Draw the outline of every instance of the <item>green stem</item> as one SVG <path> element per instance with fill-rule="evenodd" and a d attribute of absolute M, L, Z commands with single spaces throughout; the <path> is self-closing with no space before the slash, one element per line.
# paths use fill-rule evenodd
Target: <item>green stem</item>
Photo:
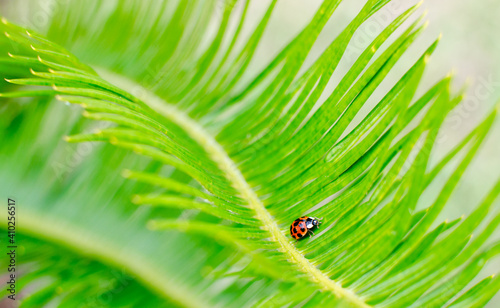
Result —
<path fill-rule="evenodd" d="M 205 307 L 207 306 L 192 293 L 174 281 L 170 281 L 166 276 L 161 274 L 157 268 L 132 251 L 123 251 L 123 247 L 118 247 L 111 242 L 104 241 L 102 236 L 94 235 L 85 230 L 80 230 L 77 226 L 64 224 L 51 218 L 39 213 L 35 215 L 25 211 L 22 216 L 22 223 L 17 226 L 17 230 L 22 233 L 66 247 L 74 251 L 83 256 L 87 256 L 116 268 L 122 268 L 129 273 L 142 284 L 172 302 L 184 307 Z M 0 214 L 0 221 L 6 221 L 7 218 L 3 211 Z M 83 234 L 87 235 L 84 237 L 80 236 Z"/>

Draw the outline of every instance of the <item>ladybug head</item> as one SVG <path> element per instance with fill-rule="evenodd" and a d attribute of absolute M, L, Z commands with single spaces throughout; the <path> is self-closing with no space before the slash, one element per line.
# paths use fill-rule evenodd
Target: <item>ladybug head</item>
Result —
<path fill-rule="evenodd" d="M 318 227 L 321 222 L 320 220 L 314 217 L 308 217 L 306 221 L 306 225 L 309 230 L 314 229 L 312 228 Z"/>

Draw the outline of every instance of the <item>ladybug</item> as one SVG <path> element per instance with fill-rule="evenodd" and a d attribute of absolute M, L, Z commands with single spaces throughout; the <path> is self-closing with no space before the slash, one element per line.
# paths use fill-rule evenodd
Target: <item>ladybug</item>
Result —
<path fill-rule="evenodd" d="M 320 223 L 321 223 L 319 219 L 312 217 L 302 216 L 294 221 L 291 225 L 290 228 L 290 233 L 293 238 L 297 240 L 301 239 L 302 238 L 307 234 L 314 234 L 311 229 L 318 228 Z"/>

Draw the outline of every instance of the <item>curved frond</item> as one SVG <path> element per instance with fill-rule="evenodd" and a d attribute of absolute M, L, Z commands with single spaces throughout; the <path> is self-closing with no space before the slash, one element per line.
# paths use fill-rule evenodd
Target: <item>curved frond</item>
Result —
<path fill-rule="evenodd" d="M 45 183 L 32 194 L 43 202 L 29 206 L 30 224 L 19 229 L 29 237 L 71 249 L 69 261 L 80 253 L 97 263 L 90 269 L 80 269 L 91 277 L 102 270 L 122 267 L 140 284 L 177 305 L 277 306 L 310 305 L 365 307 L 374 306 L 401 307 L 474 306 L 487 302 L 498 290 L 498 278 L 486 278 L 471 288 L 485 262 L 499 255 L 498 243 L 487 243 L 500 222 L 493 206 L 500 191 L 500 181 L 468 217 L 450 222 L 439 222 L 439 216 L 496 120 L 496 108 L 435 166 L 429 163 L 442 123 L 463 97 L 450 91 L 451 77 L 447 76 L 421 95 L 417 95 L 425 67 L 437 44 L 436 40 L 370 109 L 374 94 L 424 28 L 420 18 L 411 17 L 417 6 L 411 7 L 382 30 L 336 83 L 331 81 L 355 32 L 389 1 L 368 0 L 351 22 L 329 44 L 311 65 L 306 64 L 317 38 L 341 1 L 325 1 L 302 31 L 255 77 L 245 77 L 276 4 L 273 0 L 248 38 L 241 38 L 250 2 L 226 1 L 220 19 L 213 19 L 214 2 L 204 1 L 159 2 L 148 6 L 139 1 L 78 3 L 60 8 L 64 18 L 54 17 L 44 36 L 2 20 L 3 44 L 15 46 L 1 61 L 0 69 L 6 81 L 1 94 L 10 106 L 16 98 L 29 96 L 39 104 L 52 105 L 51 98 L 76 106 L 85 119 L 62 125 L 53 136 L 64 135 L 68 143 L 99 142 L 109 143 L 64 177 L 64 190 L 56 183 Z M 13 140 L 15 128 L 27 130 L 14 145 L 22 163 L 37 150 L 37 143 L 23 148 L 21 141 L 39 138 L 34 127 L 41 116 L 32 114 L 19 125 L 6 113 L 11 122 L 5 136 Z M 295 242 L 287 235 L 291 221 L 303 215 L 322 217 L 321 227 L 313 238 Z M 33 303 L 60 300 L 54 283 L 37 290 Z M 107 26 L 96 36 L 86 30 L 90 11 L 99 12 L 91 23 Z M 68 303 L 87 280 L 64 289 Z M 420 198 L 430 187 L 441 187 L 432 202 Z M 32 171 L 37 180 L 29 187 L 36 187 L 46 171 L 42 168 Z M 143 23 L 126 23 L 132 13 L 148 19 Z M 454 172 L 440 185 L 442 170 L 451 166 Z M 47 154 L 39 159 L 45 168 L 55 161 Z M 103 208 L 86 209 L 88 202 L 110 204 Z M 58 212 L 71 200 L 80 200 L 66 211 Z M 112 226 L 116 230 L 110 235 L 95 237 Z M 101 123 L 96 131 L 88 130 L 89 123 Z M 42 265 L 33 280 L 46 275 Z M 59 265 L 50 276 L 63 275 Z M 130 196 L 138 208 L 124 200 Z M 397 32 L 406 21 L 409 25 L 403 31 Z M 28 241 L 33 250 L 40 243 Z M 104 218 L 95 220 L 96 209 Z M 228 26 L 237 19 L 234 29 Z"/>

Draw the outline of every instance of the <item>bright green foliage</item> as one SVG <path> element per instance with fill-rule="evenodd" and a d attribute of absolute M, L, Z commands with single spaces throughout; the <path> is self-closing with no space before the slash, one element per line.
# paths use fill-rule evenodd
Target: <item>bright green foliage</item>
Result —
<path fill-rule="evenodd" d="M 3 20 L 0 46 L 10 54 L 0 54 L 2 104 L 1 195 L 17 196 L 20 204 L 19 221 L 20 264 L 24 274 L 19 288 L 29 289 L 22 306 L 39 307 L 49 303 L 66 307 L 102 305 L 136 307 L 181 306 L 270 307 L 297 306 L 475 307 L 485 305 L 500 288 L 498 276 L 491 276 L 472 286 L 485 262 L 499 254 L 500 244 L 489 237 L 500 223 L 493 206 L 500 191 L 500 180 L 470 216 L 450 222 L 436 221 L 495 120 L 495 110 L 435 166 L 428 163 L 445 116 L 461 101 L 461 95 L 450 94 L 450 76 L 443 79 L 418 98 L 415 94 L 435 42 L 366 115 L 367 102 L 424 28 L 419 18 L 396 36 L 395 32 L 413 15 L 414 6 L 391 22 L 361 54 L 332 90 L 329 84 L 355 32 L 389 1 L 371 0 L 309 67 L 304 63 L 315 41 L 341 1 L 325 1 L 307 26 L 255 77 L 246 76 L 277 1 L 272 1 L 249 37 L 242 37 L 250 2 L 170 1 L 75 1 L 58 7 L 44 36 Z M 313 238 L 296 242 L 287 235 L 291 221 L 302 215 L 322 217 L 322 225 Z M 434 202 L 422 205 L 421 194 L 434 184 L 442 187 Z M 452 167 L 454 173 L 442 183 L 435 181 L 443 169 Z"/>

